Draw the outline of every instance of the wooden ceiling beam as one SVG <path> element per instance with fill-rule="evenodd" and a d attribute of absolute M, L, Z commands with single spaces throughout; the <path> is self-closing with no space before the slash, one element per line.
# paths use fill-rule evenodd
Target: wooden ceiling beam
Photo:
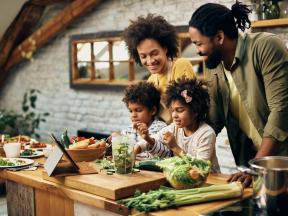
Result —
<path fill-rule="evenodd" d="M 0 83 L 2 83 L 8 75 L 8 71 L 15 65 L 25 58 L 28 54 L 32 52 L 32 54 L 38 49 L 46 44 L 60 32 L 63 30 L 77 18 L 93 8 L 103 0 L 75 0 L 67 6 L 60 12 L 54 17 L 48 21 L 36 31 L 29 37 L 22 42 L 19 46 L 15 48 L 8 61 L 4 68 L 4 74 L 3 71 L 0 75 Z"/>
<path fill-rule="evenodd" d="M 30 0 L 29 2 L 32 4 L 36 5 L 45 6 L 54 5 L 52 4 L 60 3 L 68 0 Z M 69 0 L 72 1 L 74 0 Z"/>
<path fill-rule="evenodd" d="M 28 36 L 32 33 L 37 23 L 42 15 L 45 8 L 46 7 L 42 6 L 32 5 L 27 2 L 28 3 L 25 3 L 16 17 L 6 31 L 2 38 L 0 42 L 0 67 L 4 66 L 9 56 L 15 47 L 20 43 Z"/>

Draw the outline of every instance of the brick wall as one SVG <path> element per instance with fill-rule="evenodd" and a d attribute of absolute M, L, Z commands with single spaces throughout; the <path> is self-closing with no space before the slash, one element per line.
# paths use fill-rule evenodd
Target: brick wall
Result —
<path fill-rule="evenodd" d="M 41 124 L 39 132 L 44 140 L 48 138 L 48 132 L 53 132 L 58 135 L 67 128 L 70 134 L 76 134 L 77 129 L 84 128 L 94 128 L 97 133 L 110 133 L 113 131 L 122 129 L 129 124 L 128 112 L 121 100 L 123 95 L 123 91 L 93 90 L 77 90 L 69 88 L 69 55 L 68 51 L 70 35 L 84 33 L 92 33 L 101 31 L 122 30 L 129 24 L 129 19 L 134 19 L 139 15 L 144 15 L 150 12 L 163 15 L 168 21 L 175 25 L 187 25 L 193 11 L 201 5 L 210 1 L 202 0 L 198 1 L 184 0 L 117 0 L 109 0 L 102 3 L 92 11 L 75 22 L 66 30 L 60 34 L 47 45 L 39 50 L 35 53 L 33 62 L 25 61 L 21 63 L 12 70 L 8 79 L 4 87 L 0 89 L 0 108 L 19 110 L 21 109 L 21 103 L 24 93 L 29 89 L 33 88 L 41 90 L 37 103 L 37 110 L 40 112 L 50 112 L 51 114 L 47 119 L 46 123 Z M 220 154 L 225 155 L 229 153 L 228 145 L 224 145 L 226 137 L 225 130 L 217 138 L 220 148 L 216 148 Z M 65 6 L 65 3 L 48 8 L 45 12 L 45 17 L 41 19 L 43 23 Z M 236 1 L 229 0 L 218 0 L 214 1 L 229 6 Z M 283 39 L 288 40 L 287 34 L 286 35 L 282 28 L 276 30 Z M 231 156 L 225 156 L 226 159 L 233 158 Z M 242 2 L 250 2 L 246 0 Z"/>

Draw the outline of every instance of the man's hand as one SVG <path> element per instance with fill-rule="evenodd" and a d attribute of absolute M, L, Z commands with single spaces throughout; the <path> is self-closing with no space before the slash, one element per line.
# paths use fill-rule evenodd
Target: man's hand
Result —
<path fill-rule="evenodd" d="M 274 155 L 277 153 L 279 146 L 276 140 L 272 138 L 268 137 L 264 137 L 262 141 L 261 146 L 255 157 L 256 158 L 267 156 Z M 249 187 L 252 181 L 252 176 L 247 173 L 243 172 L 238 172 L 233 174 L 232 174 L 228 180 L 228 182 L 238 181 L 242 183 L 244 187 Z"/>
<path fill-rule="evenodd" d="M 233 174 L 232 174 L 227 181 L 230 182 L 238 181 L 242 183 L 243 187 L 249 187 L 252 181 L 252 176 L 244 172 L 238 172 Z"/>

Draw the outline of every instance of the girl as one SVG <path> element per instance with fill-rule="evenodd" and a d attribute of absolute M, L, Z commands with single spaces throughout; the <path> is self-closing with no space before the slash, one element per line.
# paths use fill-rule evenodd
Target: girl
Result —
<path fill-rule="evenodd" d="M 165 122 L 158 120 L 156 117 L 158 113 L 160 104 L 160 94 L 159 92 L 152 83 L 148 83 L 143 81 L 133 85 L 128 86 L 125 90 L 125 95 L 123 101 L 126 105 L 129 110 L 130 114 L 130 118 L 132 123 L 129 127 L 121 132 L 123 135 L 127 135 L 131 137 L 136 141 L 135 152 L 137 159 L 143 159 L 152 157 L 152 155 L 146 151 L 146 147 L 145 142 L 141 136 L 135 129 L 135 124 L 140 124 L 146 127 L 147 131 L 145 132 L 150 135 L 157 133 L 161 129 L 167 126 Z M 138 155 L 138 153 L 142 153 Z"/>
<path fill-rule="evenodd" d="M 164 128 L 155 135 L 150 136 L 147 132 L 146 126 L 140 123 L 136 124 L 137 131 L 139 132 L 146 141 L 147 148 L 150 154 L 157 154 L 161 157 L 166 156 L 168 151 L 172 151 L 174 155 L 180 156 L 184 154 L 188 154 L 194 157 L 212 161 L 212 172 L 219 172 L 219 167 L 215 151 L 215 146 L 216 136 L 214 130 L 209 125 L 205 123 L 205 120 L 209 110 L 209 95 L 206 88 L 202 82 L 195 79 L 182 79 L 177 82 L 173 81 L 167 88 L 166 95 L 166 106 L 171 108 L 173 123 Z"/>
<path fill-rule="evenodd" d="M 192 65 L 189 61 L 183 58 L 180 58 L 173 62 L 173 59 L 178 55 L 178 40 L 176 32 L 173 26 L 166 21 L 162 16 L 156 16 L 152 14 L 148 14 L 146 18 L 141 16 L 135 21 L 132 21 L 130 26 L 125 29 L 123 36 L 131 56 L 135 61 L 138 64 L 145 67 L 151 74 L 147 81 L 154 84 L 160 91 L 161 96 L 160 117 L 167 123 L 171 123 L 171 115 L 168 109 L 166 109 L 163 98 L 168 82 L 182 77 L 183 76 L 190 78 L 196 77 L 193 70 Z"/>

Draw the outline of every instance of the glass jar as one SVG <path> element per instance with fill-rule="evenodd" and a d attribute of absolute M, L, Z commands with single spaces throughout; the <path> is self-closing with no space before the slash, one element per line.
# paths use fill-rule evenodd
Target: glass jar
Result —
<path fill-rule="evenodd" d="M 112 151 L 114 164 L 116 173 L 123 174 L 127 174 L 132 173 L 134 164 L 134 141 L 127 136 L 117 135 L 119 136 L 116 136 L 112 137 Z"/>
<path fill-rule="evenodd" d="M 251 12 L 249 16 L 250 21 L 256 21 L 260 18 L 258 16 L 257 5 L 254 3 L 252 3 L 250 7 L 251 7 Z"/>
<path fill-rule="evenodd" d="M 278 3 L 280 8 L 280 18 L 288 18 L 288 0 L 284 0 L 282 1 L 281 1 Z"/>

